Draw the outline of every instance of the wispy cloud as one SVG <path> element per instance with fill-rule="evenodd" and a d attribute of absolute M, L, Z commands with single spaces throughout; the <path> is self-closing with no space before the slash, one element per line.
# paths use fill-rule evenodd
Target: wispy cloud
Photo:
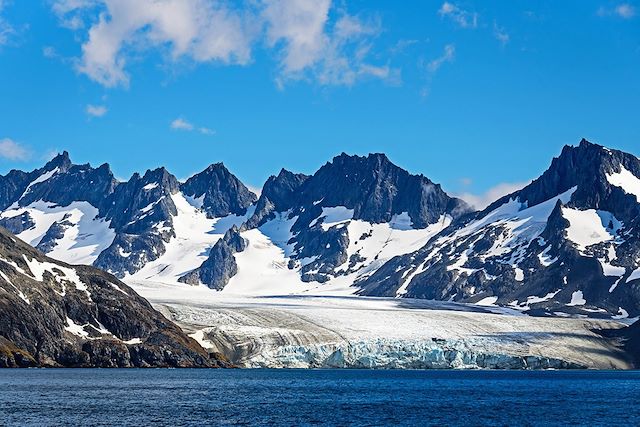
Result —
<path fill-rule="evenodd" d="M 0 158 L 15 161 L 24 161 L 28 160 L 31 156 L 31 152 L 21 144 L 9 138 L 0 139 Z"/>
<path fill-rule="evenodd" d="M 631 19 L 635 17 L 637 13 L 636 8 L 632 4 L 628 3 L 622 3 L 610 8 L 604 7 L 600 7 L 597 12 L 598 15 L 603 17 L 608 16 L 615 16 L 624 19 Z"/>
<path fill-rule="evenodd" d="M 502 27 L 498 26 L 498 25 L 494 20 L 493 29 L 493 33 L 495 38 L 500 42 L 502 46 L 505 46 L 510 40 L 510 36 L 506 30 Z"/>
<path fill-rule="evenodd" d="M 457 197 L 465 201 L 470 205 L 477 209 L 485 209 L 487 206 L 501 197 L 516 191 L 524 187 L 530 183 L 530 181 L 528 182 L 502 183 L 490 188 L 483 193 L 477 194 L 466 191 L 458 192 L 460 193 L 452 193 Z M 462 178 L 469 184 L 466 185 L 471 185 L 471 181 L 467 178 Z"/>
<path fill-rule="evenodd" d="M 461 8 L 457 5 L 451 2 L 445 1 L 438 10 L 438 14 L 443 18 L 447 18 L 453 21 L 459 28 L 468 28 L 473 29 L 478 27 L 478 14 L 474 12 L 470 12 Z"/>
<path fill-rule="evenodd" d="M 399 72 L 385 63 L 369 63 L 371 42 L 380 32 L 380 20 L 352 16 L 332 5 L 332 0 L 301 1 L 297 0 L 244 0 L 236 2 L 223 2 L 215 0 L 139 0 L 133 1 L 111 0 L 53 0 L 53 9 L 63 27 L 72 29 L 86 38 L 82 46 L 82 54 L 76 65 L 78 71 L 105 87 L 127 87 L 130 81 L 127 66 L 134 56 L 152 50 L 163 52 L 166 61 L 170 63 L 187 60 L 196 63 L 214 62 L 225 65 L 249 65 L 252 60 L 252 51 L 255 45 L 264 46 L 277 56 L 279 64 L 277 83 L 281 86 L 288 80 L 312 80 L 324 85 L 350 85 L 363 78 L 390 80 L 395 78 Z"/>
<path fill-rule="evenodd" d="M 170 123 L 170 127 L 172 130 L 185 131 L 191 132 L 194 131 L 198 132 L 201 134 L 211 136 L 216 134 L 216 131 L 207 127 L 199 126 L 195 126 L 193 123 L 181 117 L 175 119 Z"/>
<path fill-rule="evenodd" d="M 86 112 L 89 116 L 94 117 L 103 117 L 108 111 L 107 107 L 103 105 L 92 105 L 90 104 L 86 106 Z"/>
<path fill-rule="evenodd" d="M 6 20 L 2 15 L 6 6 L 6 1 L 0 0 L 0 46 L 7 44 L 10 40 L 16 33 L 15 28 L 8 22 Z"/>
<path fill-rule="evenodd" d="M 170 125 L 171 129 L 176 130 L 183 130 L 190 131 L 194 130 L 194 128 L 193 124 L 182 118 L 178 118 L 174 120 L 173 120 Z"/>
<path fill-rule="evenodd" d="M 431 61 L 427 65 L 427 70 L 431 73 L 437 72 L 444 63 L 451 62 L 455 59 L 455 46 L 456 45 L 452 44 L 445 45 L 443 54 L 437 58 Z"/>

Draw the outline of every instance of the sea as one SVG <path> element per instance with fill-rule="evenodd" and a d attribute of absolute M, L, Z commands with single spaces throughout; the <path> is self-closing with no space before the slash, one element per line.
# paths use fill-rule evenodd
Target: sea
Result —
<path fill-rule="evenodd" d="M 640 371 L 524 371 L 444 370 L 422 371 L 387 370 L 306 370 L 234 369 L 228 370 L 188 369 L 0 369 L 0 425 L 35 426 L 87 425 L 96 426 L 161 426 L 246 425 L 307 426 L 315 425 L 370 426 L 392 425 L 425 426 L 487 425 L 494 426 L 629 426 L 640 425 Z"/>

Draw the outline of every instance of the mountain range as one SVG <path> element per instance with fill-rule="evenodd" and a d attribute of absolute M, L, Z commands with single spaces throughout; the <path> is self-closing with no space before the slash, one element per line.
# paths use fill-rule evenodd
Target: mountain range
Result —
<path fill-rule="evenodd" d="M 66 263 L 92 265 L 113 274 L 132 286 L 149 281 L 175 286 L 205 286 L 227 294 L 250 295 L 301 293 L 332 293 L 405 298 L 421 298 L 503 306 L 534 315 L 557 316 L 577 315 L 618 319 L 640 315 L 640 161 L 636 156 L 582 140 L 577 146 L 566 146 L 541 177 L 478 212 L 424 176 L 411 174 L 391 162 L 383 153 L 357 157 L 341 153 L 310 176 L 283 170 L 266 181 L 258 198 L 220 162 L 182 182 L 162 167 L 132 176 L 128 181 L 118 182 L 108 166 L 74 165 L 65 151 L 34 172 L 12 171 L 0 178 L 0 225 L 50 257 Z"/>

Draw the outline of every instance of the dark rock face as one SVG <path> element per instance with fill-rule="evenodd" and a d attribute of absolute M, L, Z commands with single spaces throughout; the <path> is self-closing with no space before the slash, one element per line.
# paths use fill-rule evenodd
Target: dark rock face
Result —
<path fill-rule="evenodd" d="M 89 266 L 71 266 L 48 258 L 0 228 L 0 367 L 26 367 L 30 366 L 69 367 L 208 367 L 225 366 L 225 362 L 213 358 L 192 339 L 151 307 L 149 303 L 113 276 Z"/>
<path fill-rule="evenodd" d="M 244 215 L 248 207 L 256 201 L 256 196 L 221 163 L 217 163 L 211 165 L 202 172 L 195 175 L 188 179 L 180 188 L 185 195 L 193 198 L 202 200 L 202 208 L 210 218 L 222 217 L 232 214 L 239 215 Z"/>
<path fill-rule="evenodd" d="M 481 212 L 461 218 L 418 251 L 392 260 L 373 274 L 358 283 L 361 294 L 410 297 L 475 302 L 493 296 L 497 304 L 506 305 L 535 314 L 553 313 L 584 314 L 592 316 L 640 315 L 640 280 L 631 276 L 640 266 L 640 204 L 634 195 L 611 183 L 609 177 L 625 170 L 640 178 L 640 161 L 632 155 L 593 144 L 583 140 L 577 147 L 566 147 L 542 176 L 521 190 L 500 199 Z M 570 237 L 572 215 L 601 231 L 593 242 L 583 247 Z M 586 239 L 593 239 L 594 231 L 589 231 Z"/>
<path fill-rule="evenodd" d="M 68 220 L 69 215 L 68 214 L 64 216 L 63 220 L 55 222 L 52 224 L 36 247 L 40 252 L 46 253 L 51 252 L 55 247 L 57 243 L 56 240 L 63 238 L 66 230 L 71 224 Z"/>
<path fill-rule="evenodd" d="M 317 206 L 343 206 L 354 210 L 354 218 L 376 223 L 387 222 L 395 215 L 407 212 L 416 228 L 424 228 L 437 221 L 443 213 L 449 213 L 456 217 L 470 210 L 466 204 L 459 199 L 449 197 L 441 188 L 422 175 L 412 175 L 390 162 L 384 154 L 371 154 L 365 157 L 345 155 L 344 153 L 325 165 L 310 179 L 306 182 L 302 194 L 302 204 L 309 205 L 315 201 L 322 200 Z"/>
<path fill-rule="evenodd" d="M 35 226 L 35 223 L 27 211 L 22 214 L 7 218 L 0 218 L 0 226 L 5 228 L 14 234 L 18 234 Z"/>
<path fill-rule="evenodd" d="M 96 207 L 102 206 L 105 201 L 105 195 L 111 194 L 117 183 L 108 165 L 104 164 L 94 170 L 89 164 L 81 165 L 73 165 L 68 157 L 68 153 L 64 152 L 45 165 L 44 171 L 56 171 L 47 180 L 31 185 L 28 192 L 23 195 L 18 202 L 20 206 L 26 206 L 39 200 L 50 201 L 65 207 L 75 201 L 86 201 Z"/>
<path fill-rule="evenodd" d="M 205 284 L 212 289 L 219 290 L 224 288 L 232 277 L 237 274 L 238 270 L 236 261 L 233 255 L 237 252 L 243 251 L 247 244 L 241 236 L 237 227 L 234 226 L 227 231 L 222 239 L 218 240 L 211 250 L 208 257 L 200 267 L 186 274 L 179 279 L 180 282 L 193 285 Z"/>
<path fill-rule="evenodd" d="M 18 200 L 24 192 L 29 184 L 35 177 L 35 172 L 29 173 L 17 170 L 11 170 L 6 176 L 0 176 L 0 209 L 4 210 Z"/>
<path fill-rule="evenodd" d="M 171 196 L 179 191 L 178 180 L 164 168 L 147 171 L 142 177 L 135 173 L 128 182 L 119 184 L 106 202 L 102 214 L 117 232 L 116 236 L 112 244 L 98 256 L 94 265 L 121 277 L 128 273 L 135 273 L 148 262 L 156 259 L 164 253 L 166 244 L 175 234 L 173 227 L 173 216 L 177 215 L 177 210 Z"/>
<path fill-rule="evenodd" d="M 298 174 L 282 169 L 278 175 L 269 177 L 263 187 L 260 198 L 257 201 L 255 213 L 250 217 L 246 223 L 246 228 L 254 228 L 258 227 L 268 220 L 273 218 L 275 212 L 284 212 L 298 205 L 298 199 L 303 184 L 309 179 L 309 175 Z"/>

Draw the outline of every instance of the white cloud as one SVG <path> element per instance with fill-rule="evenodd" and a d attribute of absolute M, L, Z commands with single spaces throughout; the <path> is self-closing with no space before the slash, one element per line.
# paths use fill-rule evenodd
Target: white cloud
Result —
<path fill-rule="evenodd" d="M 3 0 L 0 0 L 0 46 L 7 44 L 16 33 L 15 28 L 6 21 L 1 15 L 7 3 Z"/>
<path fill-rule="evenodd" d="M 634 17 L 636 13 L 635 9 L 632 5 L 625 3 L 617 6 L 614 10 L 617 15 L 625 19 L 630 19 Z"/>
<path fill-rule="evenodd" d="M 474 12 L 473 13 L 462 9 L 458 6 L 452 3 L 445 1 L 442 5 L 438 11 L 438 13 L 441 17 L 450 19 L 457 25 L 462 28 L 477 28 L 478 24 L 478 14 Z"/>
<path fill-rule="evenodd" d="M 212 136 L 216 134 L 216 131 L 210 128 L 202 126 L 196 126 L 192 123 L 185 119 L 180 117 L 174 120 L 170 124 L 170 128 L 174 130 L 186 131 L 190 132 L 195 131 L 203 135 Z"/>
<path fill-rule="evenodd" d="M 178 118 L 174 120 L 173 120 L 170 125 L 171 129 L 176 130 L 181 130 L 192 131 L 194 128 L 193 124 L 182 118 Z"/>
<path fill-rule="evenodd" d="M 52 59 L 53 58 L 57 58 L 58 56 L 57 52 L 55 48 L 51 46 L 45 46 L 44 48 L 43 46 L 42 52 L 44 57 Z"/>
<path fill-rule="evenodd" d="M 23 161 L 29 159 L 31 153 L 25 147 L 11 139 L 5 138 L 0 140 L 0 158 L 16 161 Z"/>
<path fill-rule="evenodd" d="M 452 62 L 455 57 L 455 45 L 451 44 L 445 45 L 443 54 L 439 57 L 433 60 L 427 64 L 427 68 L 429 72 L 433 73 L 437 72 L 442 65 L 447 62 Z"/>
<path fill-rule="evenodd" d="M 363 77 L 386 79 L 396 78 L 398 72 L 385 64 L 371 64 L 366 61 L 369 40 L 380 32 L 379 23 L 366 22 L 339 10 L 337 18 L 329 22 L 332 0 L 248 0 L 233 2 L 208 0 L 54 0 L 53 10 L 63 26 L 76 30 L 85 37 L 81 56 L 77 62 L 77 70 L 105 87 L 128 86 L 130 77 L 127 71 L 127 66 L 132 57 L 151 50 L 158 50 L 165 54 L 166 60 L 172 62 L 187 60 L 198 63 L 213 62 L 229 65 L 247 65 L 252 61 L 252 47 L 260 42 L 278 54 L 280 66 L 279 83 L 293 79 L 312 78 L 322 84 L 350 84 Z"/>
<path fill-rule="evenodd" d="M 476 209 L 485 209 L 487 206 L 501 197 L 516 191 L 524 187 L 530 183 L 530 182 L 505 183 L 501 183 L 489 189 L 485 192 L 480 194 L 475 194 L 468 192 L 462 192 L 453 195 L 465 201 Z"/>
<path fill-rule="evenodd" d="M 91 116 L 94 117 L 103 117 L 108 111 L 107 107 L 103 105 L 92 105 L 90 104 L 86 106 L 86 113 Z"/>
<path fill-rule="evenodd" d="M 496 22 L 494 22 L 493 29 L 494 36 L 504 47 L 510 40 L 510 36 L 503 27 L 498 26 Z"/>
<path fill-rule="evenodd" d="M 612 8 L 600 7 L 597 12 L 598 15 L 602 17 L 611 16 L 616 16 L 625 19 L 633 19 L 636 15 L 636 10 L 634 6 L 628 3 L 622 3 Z"/>

